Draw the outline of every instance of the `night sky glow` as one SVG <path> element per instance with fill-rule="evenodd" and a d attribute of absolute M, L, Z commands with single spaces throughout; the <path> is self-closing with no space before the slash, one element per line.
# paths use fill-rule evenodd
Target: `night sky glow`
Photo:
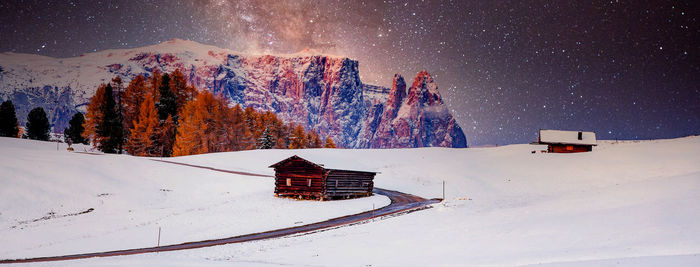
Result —
<path fill-rule="evenodd" d="M 416 72 L 425 69 L 434 75 L 443 97 L 464 130 L 470 145 L 524 143 L 536 140 L 537 130 L 541 128 L 596 131 L 599 139 L 644 139 L 677 137 L 700 133 L 700 82 L 698 1 L 415 1 L 234 1 L 212 0 L 180 1 L 16 1 L 0 1 L 0 52 L 32 53 L 55 57 L 69 57 L 106 49 L 139 47 L 179 38 L 250 53 L 289 53 L 308 48 L 319 52 L 347 56 L 359 60 L 363 82 L 389 86 L 394 73 L 401 73 L 410 84 Z"/>

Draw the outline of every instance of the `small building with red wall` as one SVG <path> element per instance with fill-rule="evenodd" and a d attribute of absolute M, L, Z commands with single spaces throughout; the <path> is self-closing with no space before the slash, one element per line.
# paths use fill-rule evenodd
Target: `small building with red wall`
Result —
<path fill-rule="evenodd" d="M 539 131 L 538 144 L 548 145 L 547 153 L 568 153 L 587 152 L 592 151 L 592 147 L 597 145 L 596 137 L 594 132 L 577 131 L 547 130 L 542 129 Z"/>
<path fill-rule="evenodd" d="M 373 189 L 373 182 L 376 172 L 330 168 L 326 167 L 322 164 L 315 163 L 295 155 L 270 166 L 275 169 L 275 195 L 280 196 L 317 199 L 321 200 L 332 199 L 371 196 Z"/>

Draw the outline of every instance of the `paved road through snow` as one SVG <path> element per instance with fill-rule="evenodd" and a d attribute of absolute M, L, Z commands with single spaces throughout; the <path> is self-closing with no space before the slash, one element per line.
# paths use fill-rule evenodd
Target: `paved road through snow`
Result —
<path fill-rule="evenodd" d="M 374 218 L 392 215 L 395 216 L 427 208 L 432 204 L 439 202 L 441 200 L 433 199 L 426 199 L 413 195 L 385 189 L 375 188 L 373 192 L 379 194 L 386 196 L 391 200 L 391 204 L 382 208 L 371 211 L 335 218 L 320 222 L 299 226 L 237 236 L 225 238 L 209 240 L 189 242 L 178 244 L 168 245 L 157 247 L 150 247 L 100 252 L 68 255 L 18 259 L 8 259 L 0 260 L 0 264 L 57 261 L 80 259 L 95 257 L 104 257 L 128 255 L 168 251 L 191 249 L 244 242 L 258 240 L 276 238 L 290 235 L 314 232 L 315 231 L 326 230 L 370 220 Z M 209 167 L 159 160 L 161 162 L 183 165 L 193 167 L 209 169 L 215 171 L 247 175 L 251 175 L 265 177 L 271 177 L 267 175 L 247 173 L 217 169 Z"/>

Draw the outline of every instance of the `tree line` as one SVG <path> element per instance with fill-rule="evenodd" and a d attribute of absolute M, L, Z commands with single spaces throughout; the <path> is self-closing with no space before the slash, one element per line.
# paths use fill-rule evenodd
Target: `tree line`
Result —
<path fill-rule="evenodd" d="M 15 107 L 12 101 L 6 99 L 0 106 L 0 136 L 7 137 L 23 138 L 48 141 L 50 137 L 50 124 L 46 113 L 42 107 L 36 107 L 30 111 L 27 117 L 26 132 L 20 128 L 16 115 Z"/>
<path fill-rule="evenodd" d="M 119 77 L 99 87 L 88 106 L 84 124 L 85 132 L 81 135 L 92 142 L 93 146 L 106 153 L 120 153 L 124 151 L 136 156 L 175 156 L 254 149 L 270 149 L 335 147 L 333 141 L 327 137 L 323 141 L 315 131 L 305 131 L 301 125 L 283 123 L 272 111 L 258 111 L 250 107 L 243 109 L 238 105 L 230 106 L 226 99 L 206 91 L 199 91 L 187 83 L 185 75 L 179 69 L 173 72 L 162 74 L 156 70 L 149 78 L 141 75 L 135 77 L 128 85 L 124 85 Z"/>
<path fill-rule="evenodd" d="M 64 139 L 76 143 L 91 144 L 104 153 L 126 153 L 139 156 L 159 156 L 163 157 L 255 149 L 269 149 L 336 148 L 333 140 L 328 137 L 322 139 L 315 131 L 305 131 L 302 126 L 291 123 L 284 123 L 275 113 L 268 111 L 258 111 L 249 106 L 243 109 L 238 105 L 230 106 L 226 99 L 206 91 L 199 91 L 187 83 L 186 77 L 180 70 L 162 74 L 156 70 L 149 78 L 143 75 L 136 76 L 126 86 L 118 76 L 109 82 L 99 86 L 87 107 L 87 114 L 77 113 L 69 120 L 69 125 L 64 131 Z M 0 136 L 21 137 L 39 140 L 49 140 L 50 125 L 45 112 L 41 107 L 31 110 L 27 118 L 26 133 L 22 133 L 17 120 L 13 103 L 7 100 L 0 107 Z"/>
<path fill-rule="evenodd" d="M 25 130 L 21 128 L 17 119 L 15 106 L 11 100 L 6 100 L 0 106 L 0 136 L 7 137 L 21 138 L 46 141 L 50 140 L 50 133 L 51 127 L 46 113 L 43 108 L 37 107 L 31 110 L 28 115 Z M 88 140 L 82 136 L 84 129 L 84 124 L 85 121 L 83 113 L 75 113 L 69 122 L 69 126 L 64 129 L 64 141 L 68 142 L 88 144 Z"/>

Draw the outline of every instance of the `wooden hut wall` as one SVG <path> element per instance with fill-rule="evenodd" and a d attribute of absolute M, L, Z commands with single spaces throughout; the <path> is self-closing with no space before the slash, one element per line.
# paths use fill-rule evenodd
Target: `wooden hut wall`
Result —
<path fill-rule="evenodd" d="M 548 145 L 548 152 L 553 153 L 568 153 L 587 152 L 592 151 L 592 146 L 590 145 L 578 145 L 556 144 L 550 144 L 552 145 Z"/>
<path fill-rule="evenodd" d="M 329 197 L 350 196 L 367 195 L 371 194 L 373 187 L 373 179 L 376 173 L 340 170 L 328 170 L 326 181 L 326 195 Z"/>
<path fill-rule="evenodd" d="M 323 195 L 324 188 L 323 177 L 323 169 L 309 164 L 300 160 L 296 160 L 275 168 L 276 172 L 275 179 L 275 193 L 279 195 L 291 195 L 295 196 L 299 195 L 306 196 L 314 196 L 319 197 Z M 290 185 L 288 185 L 288 180 L 289 178 Z"/>

